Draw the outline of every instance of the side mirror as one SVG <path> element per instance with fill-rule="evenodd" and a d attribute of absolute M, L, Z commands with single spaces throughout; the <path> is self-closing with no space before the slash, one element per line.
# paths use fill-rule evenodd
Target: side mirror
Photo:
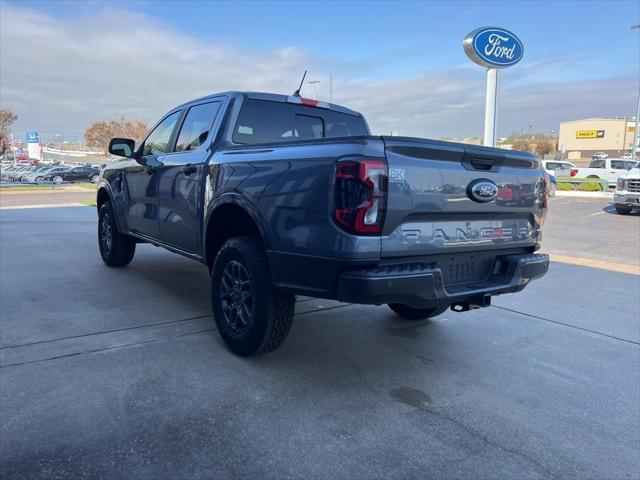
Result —
<path fill-rule="evenodd" d="M 124 157 L 132 157 L 134 153 L 135 149 L 135 144 L 134 140 L 123 138 L 112 138 L 109 143 L 108 152 L 113 155 Z"/>

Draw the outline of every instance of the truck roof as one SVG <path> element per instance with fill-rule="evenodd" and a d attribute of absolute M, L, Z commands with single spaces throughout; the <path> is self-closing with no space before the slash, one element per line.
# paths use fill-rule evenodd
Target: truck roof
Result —
<path fill-rule="evenodd" d="M 286 95 L 272 93 L 258 92 L 226 91 L 208 95 L 186 102 L 175 108 L 180 108 L 191 103 L 219 96 L 240 96 L 244 98 L 269 101 L 275 102 L 288 103 L 290 96 Z M 343 106 L 326 102 L 330 110 L 362 117 L 362 114 Z"/>

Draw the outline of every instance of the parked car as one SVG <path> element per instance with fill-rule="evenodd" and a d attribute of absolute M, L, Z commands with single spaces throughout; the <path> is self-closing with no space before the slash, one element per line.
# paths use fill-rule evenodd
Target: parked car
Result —
<path fill-rule="evenodd" d="M 371 135 L 364 116 L 347 108 L 298 96 L 232 92 L 205 97 L 176 107 L 163 116 L 137 147 L 132 139 L 113 138 L 109 145 L 109 154 L 126 158 L 106 165 L 97 190 L 99 251 L 106 265 L 118 268 L 132 262 L 137 242 L 148 242 L 205 264 L 211 272 L 211 301 L 218 332 L 232 351 L 244 356 L 276 349 L 286 338 L 293 319 L 296 294 L 367 304 L 387 304 L 398 316 L 413 320 L 437 316 L 450 307 L 457 312 L 489 306 L 493 295 L 521 291 L 531 281 L 546 273 L 550 257 L 536 253 L 547 208 L 547 189 L 539 158 L 528 153 L 417 138 Z M 519 194 L 515 206 L 501 207 L 496 201 L 500 183 L 516 183 Z"/>
<path fill-rule="evenodd" d="M 599 179 L 606 180 L 610 186 L 615 186 L 620 175 L 625 173 L 634 166 L 635 162 L 629 160 L 617 159 L 607 159 L 593 159 L 590 163 L 589 167 L 585 168 L 579 168 L 577 174 L 579 178 Z"/>
<path fill-rule="evenodd" d="M 3 163 L 1 171 L 0 172 L 0 179 L 3 180 L 8 180 L 8 176 L 10 172 L 11 172 L 17 168 L 17 165 L 13 164 L 8 165 L 4 164 Z"/>
<path fill-rule="evenodd" d="M 556 170 L 560 169 L 565 171 L 569 174 L 566 176 L 574 176 L 578 173 L 578 169 L 575 165 L 571 163 L 566 161 L 550 160 L 543 160 L 542 165 L 546 172 L 550 175 L 555 175 Z"/>
<path fill-rule="evenodd" d="M 549 197 L 555 197 L 557 189 L 557 180 L 555 176 L 551 174 L 549 174 Z"/>
<path fill-rule="evenodd" d="M 608 154 L 601 152 L 597 152 L 592 155 L 592 160 L 606 159 L 608 158 Z"/>
<path fill-rule="evenodd" d="M 626 152 L 628 153 L 624 153 L 620 158 L 626 160 L 628 160 L 632 159 L 632 153 L 630 152 Z"/>
<path fill-rule="evenodd" d="M 627 215 L 631 213 L 634 208 L 640 208 L 640 163 L 636 163 L 633 168 L 624 173 L 618 178 L 613 201 L 617 214 Z"/>
<path fill-rule="evenodd" d="M 5 171 L 2 175 L 2 179 L 6 181 L 17 181 L 22 174 L 27 172 L 31 170 L 32 166 L 28 163 L 18 163 L 12 168 Z"/>
<path fill-rule="evenodd" d="M 47 175 L 68 171 L 70 167 L 62 166 L 46 166 L 41 170 L 34 171 L 22 176 L 23 177 L 22 181 L 39 183 L 44 182 Z"/>
<path fill-rule="evenodd" d="M 100 175 L 100 170 L 89 167 L 78 166 L 61 171 L 51 172 L 45 173 L 42 177 L 40 181 L 47 182 L 52 182 L 58 184 L 62 183 L 64 181 L 70 182 L 89 181 L 95 184 L 98 180 Z"/>
<path fill-rule="evenodd" d="M 28 181 L 34 181 L 26 179 L 30 176 L 39 172 L 43 172 L 51 168 L 45 165 L 41 165 L 32 168 L 28 170 L 24 171 L 19 175 L 18 180 L 23 182 Z"/>

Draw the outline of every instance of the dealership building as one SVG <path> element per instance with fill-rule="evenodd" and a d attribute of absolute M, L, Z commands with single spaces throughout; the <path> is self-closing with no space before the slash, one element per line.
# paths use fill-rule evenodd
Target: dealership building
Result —
<path fill-rule="evenodd" d="M 591 158 L 594 153 L 601 152 L 608 154 L 610 158 L 619 157 L 632 150 L 635 124 L 635 118 L 591 118 L 587 119 L 569 121 L 560 123 L 558 148 L 565 153 L 565 158 L 572 160 L 583 158 Z"/>

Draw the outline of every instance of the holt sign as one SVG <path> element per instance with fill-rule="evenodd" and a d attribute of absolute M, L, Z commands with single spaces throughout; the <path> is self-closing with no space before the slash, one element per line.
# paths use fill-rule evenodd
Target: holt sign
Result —
<path fill-rule="evenodd" d="M 521 41 L 516 35 L 509 31 L 504 29 L 492 27 L 482 27 L 471 32 L 466 36 L 463 42 L 463 48 L 468 57 L 474 62 L 486 68 L 504 68 L 509 67 L 519 62 L 523 58 L 524 49 Z"/>

